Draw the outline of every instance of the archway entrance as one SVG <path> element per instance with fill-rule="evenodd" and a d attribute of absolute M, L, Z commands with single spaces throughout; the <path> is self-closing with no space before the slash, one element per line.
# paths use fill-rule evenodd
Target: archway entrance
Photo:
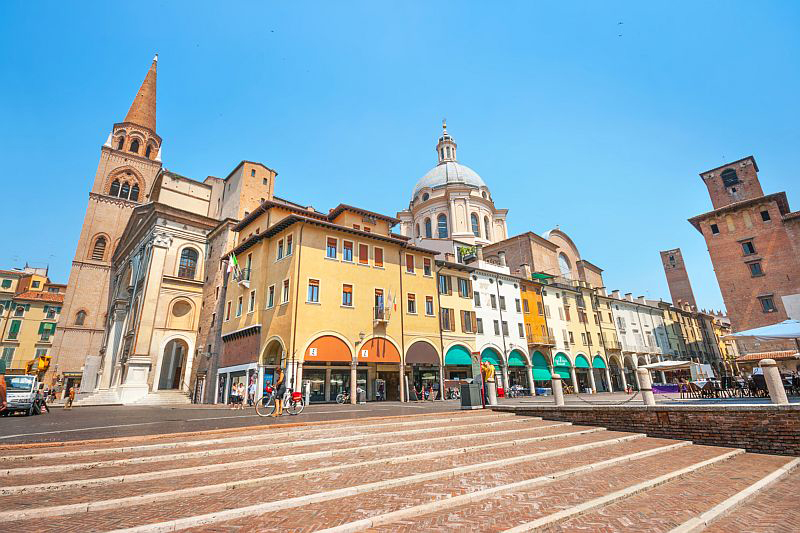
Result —
<path fill-rule="evenodd" d="M 409 391 L 408 397 L 410 400 L 419 399 L 425 397 L 424 392 L 434 390 L 434 397 L 438 396 L 440 385 L 440 377 L 441 365 L 439 356 L 435 348 L 429 343 L 422 341 L 416 341 L 408 348 L 405 360 L 407 367 L 410 371 L 407 376 Z"/>
<path fill-rule="evenodd" d="M 583 355 L 577 355 L 575 359 L 575 373 L 578 384 L 578 392 L 586 392 L 587 390 L 591 390 L 591 383 L 589 375 L 591 371 L 590 365 L 587 358 Z"/>
<path fill-rule="evenodd" d="M 264 348 L 260 362 L 263 368 L 263 381 L 261 394 L 266 396 L 266 387 L 271 386 L 274 382 L 275 370 L 282 364 L 283 351 L 283 347 L 278 339 L 272 338 Z"/>
<path fill-rule="evenodd" d="M 622 369 L 620 365 L 619 360 L 615 357 L 609 357 L 609 366 L 611 378 L 612 386 L 613 390 L 622 391 L 626 388 L 623 386 L 622 373 Z"/>
<path fill-rule="evenodd" d="M 624 361 L 624 367 L 625 377 L 628 385 L 635 390 L 639 390 L 638 383 L 638 379 L 636 375 L 636 367 L 630 357 L 626 357 Z"/>
<path fill-rule="evenodd" d="M 188 347 L 185 341 L 178 339 L 173 339 L 166 344 L 162 357 L 158 388 L 160 390 L 168 390 L 181 388 L 182 379 Z"/>
<path fill-rule="evenodd" d="M 606 378 L 606 371 L 607 369 L 605 361 L 599 355 L 595 355 L 592 361 L 593 373 L 597 391 L 600 392 L 609 392 L 610 390 Z"/>

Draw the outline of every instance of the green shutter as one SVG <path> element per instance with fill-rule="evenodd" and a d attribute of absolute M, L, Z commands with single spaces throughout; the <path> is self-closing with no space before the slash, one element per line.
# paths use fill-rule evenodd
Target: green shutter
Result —
<path fill-rule="evenodd" d="M 12 335 L 16 336 L 19 332 L 21 325 L 21 321 L 19 320 L 13 320 L 11 323 L 9 334 Z"/>
<path fill-rule="evenodd" d="M 39 324 L 38 334 L 40 335 L 46 331 L 46 328 L 47 324 L 43 322 Z"/>

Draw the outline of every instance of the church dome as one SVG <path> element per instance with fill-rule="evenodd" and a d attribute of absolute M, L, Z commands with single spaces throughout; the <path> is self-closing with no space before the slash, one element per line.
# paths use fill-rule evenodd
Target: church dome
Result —
<path fill-rule="evenodd" d="M 446 161 L 439 164 L 428 172 L 417 182 L 412 196 L 416 196 L 423 188 L 437 188 L 452 184 L 463 185 L 478 188 L 487 186 L 482 178 L 472 169 L 455 161 Z"/>

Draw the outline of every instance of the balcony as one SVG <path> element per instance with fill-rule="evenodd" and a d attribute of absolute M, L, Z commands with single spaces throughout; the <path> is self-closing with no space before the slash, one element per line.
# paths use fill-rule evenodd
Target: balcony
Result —
<path fill-rule="evenodd" d="M 377 306 L 373 308 L 374 314 L 373 312 L 374 321 L 380 323 L 386 323 L 389 321 L 391 313 L 389 308 L 381 306 Z"/>
<path fill-rule="evenodd" d="M 527 335 L 527 341 L 529 345 L 554 346 L 556 343 L 554 336 L 544 335 Z"/>
<path fill-rule="evenodd" d="M 604 345 L 606 350 L 621 350 L 622 348 L 621 344 L 616 340 L 605 340 Z"/>

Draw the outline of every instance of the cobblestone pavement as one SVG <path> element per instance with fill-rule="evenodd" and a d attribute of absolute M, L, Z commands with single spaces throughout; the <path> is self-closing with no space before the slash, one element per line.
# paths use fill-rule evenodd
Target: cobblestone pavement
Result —
<path fill-rule="evenodd" d="M 800 473 L 793 458 L 752 454 L 728 448 L 713 447 L 503 413 L 443 411 L 421 414 L 292 426 L 248 427 L 215 432 L 129 437 L 119 439 L 8 447 L 0 454 L 0 531 L 226 531 L 531 531 L 535 530 L 668 532 L 700 517 L 711 531 L 792 531 L 800 516 L 795 502 Z M 772 510 L 779 510 L 786 521 L 774 519 Z"/>

